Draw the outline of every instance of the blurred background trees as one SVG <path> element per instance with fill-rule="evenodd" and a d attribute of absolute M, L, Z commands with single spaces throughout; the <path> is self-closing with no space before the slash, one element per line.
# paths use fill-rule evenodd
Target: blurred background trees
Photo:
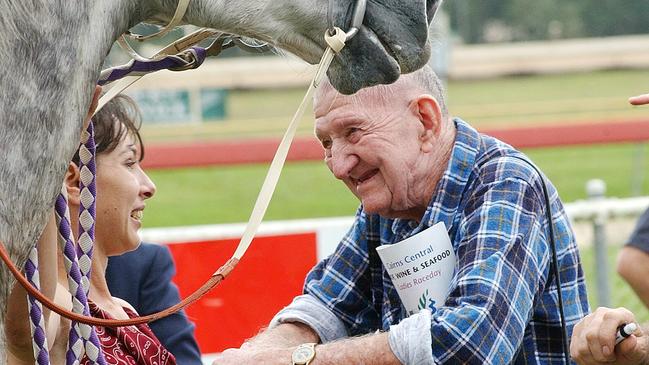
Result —
<path fill-rule="evenodd" d="M 649 30 L 649 1 L 644 0 L 480 0 L 449 0 L 442 6 L 449 15 L 452 30 L 465 43 L 503 42 L 610 36 L 628 34 L 646 34 Z"/>

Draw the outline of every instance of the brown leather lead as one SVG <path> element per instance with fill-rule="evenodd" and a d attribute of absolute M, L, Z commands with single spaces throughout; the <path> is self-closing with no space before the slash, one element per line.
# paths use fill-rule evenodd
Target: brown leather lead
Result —
<path fill-rule="evenodd" d="M 231 258 L 212 275 L 209 280 L 193 293 L 177 304 L 162 311 L 145 316 L 136 317 L 126 320 L 117 320 L 101 319 L 78 314 L 64 308 L 56 304 L 35 288 L 29 282 L 22 273 L 11 260 L 6 250 L 4 243 L 0 240 L 0 256 L 19 283 L 23 286 L 28 293 L 39 301 L 46 307 L 65 318 L 89 325 L 109 327 L 119 327 L 136 325 L 150 322 L 160 319 L 177 312 L 196 301 L 225 279 L 238 263 L 239 259 Z"/>

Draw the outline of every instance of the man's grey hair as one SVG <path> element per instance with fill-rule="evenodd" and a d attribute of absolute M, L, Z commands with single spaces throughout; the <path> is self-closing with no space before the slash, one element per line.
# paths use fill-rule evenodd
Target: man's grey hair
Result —
<path fill-rule="evenodd" d="M 422 94 L 430 94 L 438 103 L 443 117 L 448 118 L 448 112 L 445 100 L 445 90 L 442 83 L 430 66 L 427 65 L 422 68 L 414 72 L 402 75 L 395 83 L 387 85 L 378 85 L 361 90 L 351 96 L 353 104 L 362 105 L 367 102 L 362 100 L 369 97 L 376 100 L 384 105 L 388 105 L 399 99 L 406 97 L 410 100 L 415 97 Z M 322 94 L 336 91 L 327 79 L 321 85 L 314 98 L 316 101 Z"/>
<path fill-rule="evenodd" d="M 445 90 L 442 82 L 429 65 L 426 65 L 419 70 L 409 74 L 404 75 L 401 77 L 412 79 L 412 83 L 419 86 L 423 91 L 430 94 L 438 103 L 443 117 L 448 117 L 448 112 L 445 99 Z"/>

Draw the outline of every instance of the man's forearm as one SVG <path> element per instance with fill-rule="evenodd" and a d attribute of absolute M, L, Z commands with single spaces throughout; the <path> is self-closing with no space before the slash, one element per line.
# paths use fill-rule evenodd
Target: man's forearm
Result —
<path fill-rule="evenodd" d="M 315 358 L 311 365 L 363 364 L 384 365 L 402 365 L 390 348 L 387 332 L 349 338 L 324 344 L 317 345 Z M 271 347 L 282 347 L 289 348 L 291 352 L 298 345 L 310 342 L 318 343 L 319 339 L 311 328 L 301 323 L 285 323 L 263 332 L 246 343 L 246 346 Z"/>
<path fill-rule="evenodd" d="M 391 349 L 388 340 L 388 332 L 381 333 L 352 338 L 320 345 L 316 349 L 316 356 L 311 365 L 357 364 L 390 365 L 402 365 Z"/>
<path fill-rule="evenodd" d="M 305 324 L 296 322 L 294 323 L 283 323 L 275 327 L 266 330 L 249 340 L 241 347 L 243 348 L 249 346 L 280 347 L 291 347 L 310 342 L 317 343 L 321 341 L 315 331 Z"/>

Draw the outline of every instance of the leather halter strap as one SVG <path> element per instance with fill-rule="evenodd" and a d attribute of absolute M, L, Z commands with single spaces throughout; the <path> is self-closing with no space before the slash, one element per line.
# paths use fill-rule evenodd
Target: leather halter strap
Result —
<path fill-rule="evenodd" d="M 155 33 L 145 36 L 128 32 L 127 31 L 126 35 L 136 40 L 141 41 L 147 40 L 153 38 L 162 36 L 166 34 L 181 23 L 182 19 L 185 14 L 191 0 L 179 0 L 176 10 L 172 18 L 168 24 L 159 31 Z"/>

